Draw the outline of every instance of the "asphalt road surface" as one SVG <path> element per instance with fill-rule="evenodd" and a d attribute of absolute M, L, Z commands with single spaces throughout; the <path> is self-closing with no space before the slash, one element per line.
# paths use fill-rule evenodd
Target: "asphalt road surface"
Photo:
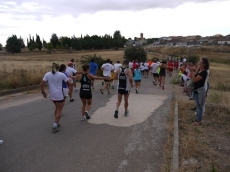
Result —
<path fill-rule="evenodd" d="M 166 142 L 167 136 L 167 122 L 168 112 L 172 98 L 172 87 L 169 83 L 171 78 L 166 78 L 165 90 L 152 84 L 152 77 L 144 79 L 143 77 L 139 94 L 136 94 L 134 88 L 132 88 L 129 102 L 130 106 L 130 112 L 127 118 L 123 116 L 123 101 L 119 113 L 119 119 L 113 117 L 115 108 L 116 96 L 116 91 L 112 90 L 112 95 L 105 94 L 101 95 L 99 89 L 101 86 L 101 81 L 97 81 L 95 89 L 93 92 L 93 104 L 90 112 L 91 118 L 89 121 L 80 121 L 80 114 L 81 104 L 78 93 L 74 93 L 75 102 L 71 102 L 67 101 L 63 111 L 64 115 L 61 120 L 61 130 L 57 133 L 52 133 L 52 128 L 54 120 L 53 110 L 55 105 L 48 99 L 43 98 L 39 91 L 35 91 L 29 94 L 23 93 L 0 98 L 0 139 L 5 141 L 0 147 L 0 172 L 100 172 L 159 172 L 163 161 L 163 146 Z"/>

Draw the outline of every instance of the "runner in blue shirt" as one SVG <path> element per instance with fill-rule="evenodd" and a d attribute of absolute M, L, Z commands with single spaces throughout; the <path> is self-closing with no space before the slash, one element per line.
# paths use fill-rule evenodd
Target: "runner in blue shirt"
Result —
<path fill-rule="evenodd" d="M 94 62 L 94 59 L 91 59 L 91 61 L 89 65 L 90 67 L 90 74 L 94 75 L 95 77 L 97 72 L 98 67 L 97 63 Z M 94 79 L 91 79 L 91 85 L 94 90 Z"/>
<path fill-rule="evenodd" d="M 136 68 L 133 73 L 134 73 L 134 79 L 133 77 L 135 84 L 135 88 L 137 95 L 138 93 L 138 91 L 140 87 L 141 79 L 142 74 L 141 73 L 140 66 L 137 64 Z"/>

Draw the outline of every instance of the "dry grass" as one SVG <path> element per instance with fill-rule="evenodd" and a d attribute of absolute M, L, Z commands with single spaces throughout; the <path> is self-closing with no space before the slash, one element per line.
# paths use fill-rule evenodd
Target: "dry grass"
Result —
<path fill-rule="evenodd" d="M 83 55 L 88 55 L 92 56 L 95 54 L 102 57 L 104 59 L 108 58 L 114 62 L 118 60 L 123 61 L 124 50 L 119 51 L 83 51 L 71 53 L 55 54 L 40 54 L 36 53 L 22 54 L 8 55 L 0 56 L 1 61 L 0 62 L 0 78 L 1 76 L 0 85 L 0 90 L 9 89 L 39 84 L 42 78 L 46 72 L 50 71 L 52 62 L 57 61 L 61 64 L 67 64 L 68 61 L 73 58 L 76 62 L 78 71 L 81 71 L 81 69 L 79 61 Z"/>
<path fill-rule="evenodd" d="M 175 101 L 174 99 L 171 103 L 167 125 L 168 137 L 167 143 L 165 144 L 163 148 L 164 152 L 164 162 L 161 168 L 162 168 L 161 172 L 169 172 L 171 167 L 172 152 L 173 138 L 174 122 L 174 111 L 175 105 Z"/>
<path fill-rule="evenodd" d="M 230 152 L 230 148 L 229 144 L 230 140 L 230 127 L 229 122 L 230 120 L 229 111 L 223 111 L 219 108 L 206 108 L 206 114 L 203 119 L 203 123 L 202 126 L 192 126 L 191 121 L 195 118 L 194 111 L 189 110 L 194 107 L 194 103 L 183 101 L 179 101 L 179 109 L 180 123 L 179 127 L 180 139 L 180 172 L 192 172 L 196 171 L 203 172 L 211 171 L 212 167 L 212 161 L 214 165 L 218 172 L 225 172 L 229 171 L 230 167 L 230 157 L 228 156 Z"/>

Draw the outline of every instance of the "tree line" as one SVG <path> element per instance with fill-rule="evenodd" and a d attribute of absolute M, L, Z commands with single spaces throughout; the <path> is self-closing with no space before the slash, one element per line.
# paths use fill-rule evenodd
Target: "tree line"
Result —
<path fill-rule="evenodd" d="M 92 36 L 87 35 L 83 37 L 82 36 L 78 38 L 74 36 L 70 37 L 65 37 L 63 36 L 59 37 L 54 33 L 52 34 L 49 42 L 47 42 L 43 39 L 42 41 L 37 33 L 35 38 L 29 34 L 29 38 L 27 38 L 27 47 L 30 51 L 34 51 L 36 49 L 40 51 L 44 48 L 45 48 L 50 51 L 50 50 L 55 49 L 69 49 L 78 50 L 105 49 L 112 49 L 110 48 L 118 49 L 123 47 L 127 40 L 124 36 L 122 36 L 119 30 L 116 30 L 112 36 L 106 34 L 103 36 L 94 35 Z M 13 35 L 7 39 L 5 49 L 6 47 L 7 52 L 14 53 L 20 53 L 22 48 L 26 48 L 24 41 L 20 36 L 19 38 L 15 35 Z M 0 44 L 0 51 L 2 48 L 2 44 Z"/>

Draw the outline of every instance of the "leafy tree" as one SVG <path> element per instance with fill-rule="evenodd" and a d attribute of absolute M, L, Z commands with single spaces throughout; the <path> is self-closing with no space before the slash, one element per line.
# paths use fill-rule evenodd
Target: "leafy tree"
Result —
<path fill-rule="evenodd" d="M 34 43 L 32 44 L 28 47 L 30 51 L 31 51 L 35 50 L 38 46 L 37 43 Z"/>
<path fill-rule="evenodd" d="M 51 36 L 50 42 L 52 43 L 54 48 L 56 48 L 57 45 L 61 45 L 60 44 L 59 40 L 56 34 L 54 32 Z"/>
<path fill-rule="evenodd" d="M 1 43 L 0 44 L 0 51 L 2 51 L 3 47 Z"/>
<path fill-rule="evenodd" d="M 118 30 L 114 32 L 113 39 L 114 47 L 116 48 L 120 48 L 124 46 L 124 44 L 121 34 L 119 30 Z"/>
<path fill-rule="evenodd" d="M 191 63 L 196 64 L 199 60 L 199 56 L 195 55 L 189 55 L 186 60 L 188 61 L 186 62 L 193 62 Z"/>
<path fill-rule="evenodd" d="M 43 45 L 46 49 L 47 46 L 47 43 L 43 38 Z"/>
<path fill-rule="evenodd" d="M 74 37 L 73 39 L 72 37 L 71 45 L 72 49 L 79 50 L 83 49 L 82 48 L 82 44 L 80 39 Z"/>
<path fill-rule="evenodd" d="M 42 43 L 40 39 L 40 36 L 36 34 L 36 43 L 37 47 L 35 47 L 39 49 L 39 51 L 41 51 L 42 47 Z"/>
<path fill-rule="evenodd" d="M 106 34 L 105 33 L 104 37 L 102 37 L 103 44 L 105 49 L 107 49 L 111 48 L 112 44 L 111 36 Z"/>
<path fill-rule="evenodd" d="M 52 51 L 54 47 L 52 43 L 50 43 L 52 42 L 48 43 L 47 42 L 46 47 L 49 53 L 51 53 L 51 49 Z"/>
<path fill-rule="evenodd" d="M 24 40 L 20 37 L 18 40 L 19 40 L 21 48 L 25 48 Z"/>
<path fill-rule="evenodd" d="M 6 42 L 6 48 L 7 52 L 14 53 L 20 53 L 21 51 L 21 47 L 22 49 L 21 45 L 22 43 L 20 39 L 18 39 L 16 35 L 12 35 L 12 37 L 9 37 Z"/>
<path fill-rule="evenodd" d="M 132 60 L 136 60 L 142 62 L 146 61 L 147 59 L 147 54 L 144 49 L 145 48 L 139 47 L 129 47 L 125 49 L 124 55 L 124 59 L 126 59 L 130 61 Z"/>
<path fill-rule="evenodd" d="M 66 48 L 70 48 L 71 46 L 71 38 L 67 37 L 61 37 L 59 40 L 59 41 L 63 47 L 64 46 Z"/>

